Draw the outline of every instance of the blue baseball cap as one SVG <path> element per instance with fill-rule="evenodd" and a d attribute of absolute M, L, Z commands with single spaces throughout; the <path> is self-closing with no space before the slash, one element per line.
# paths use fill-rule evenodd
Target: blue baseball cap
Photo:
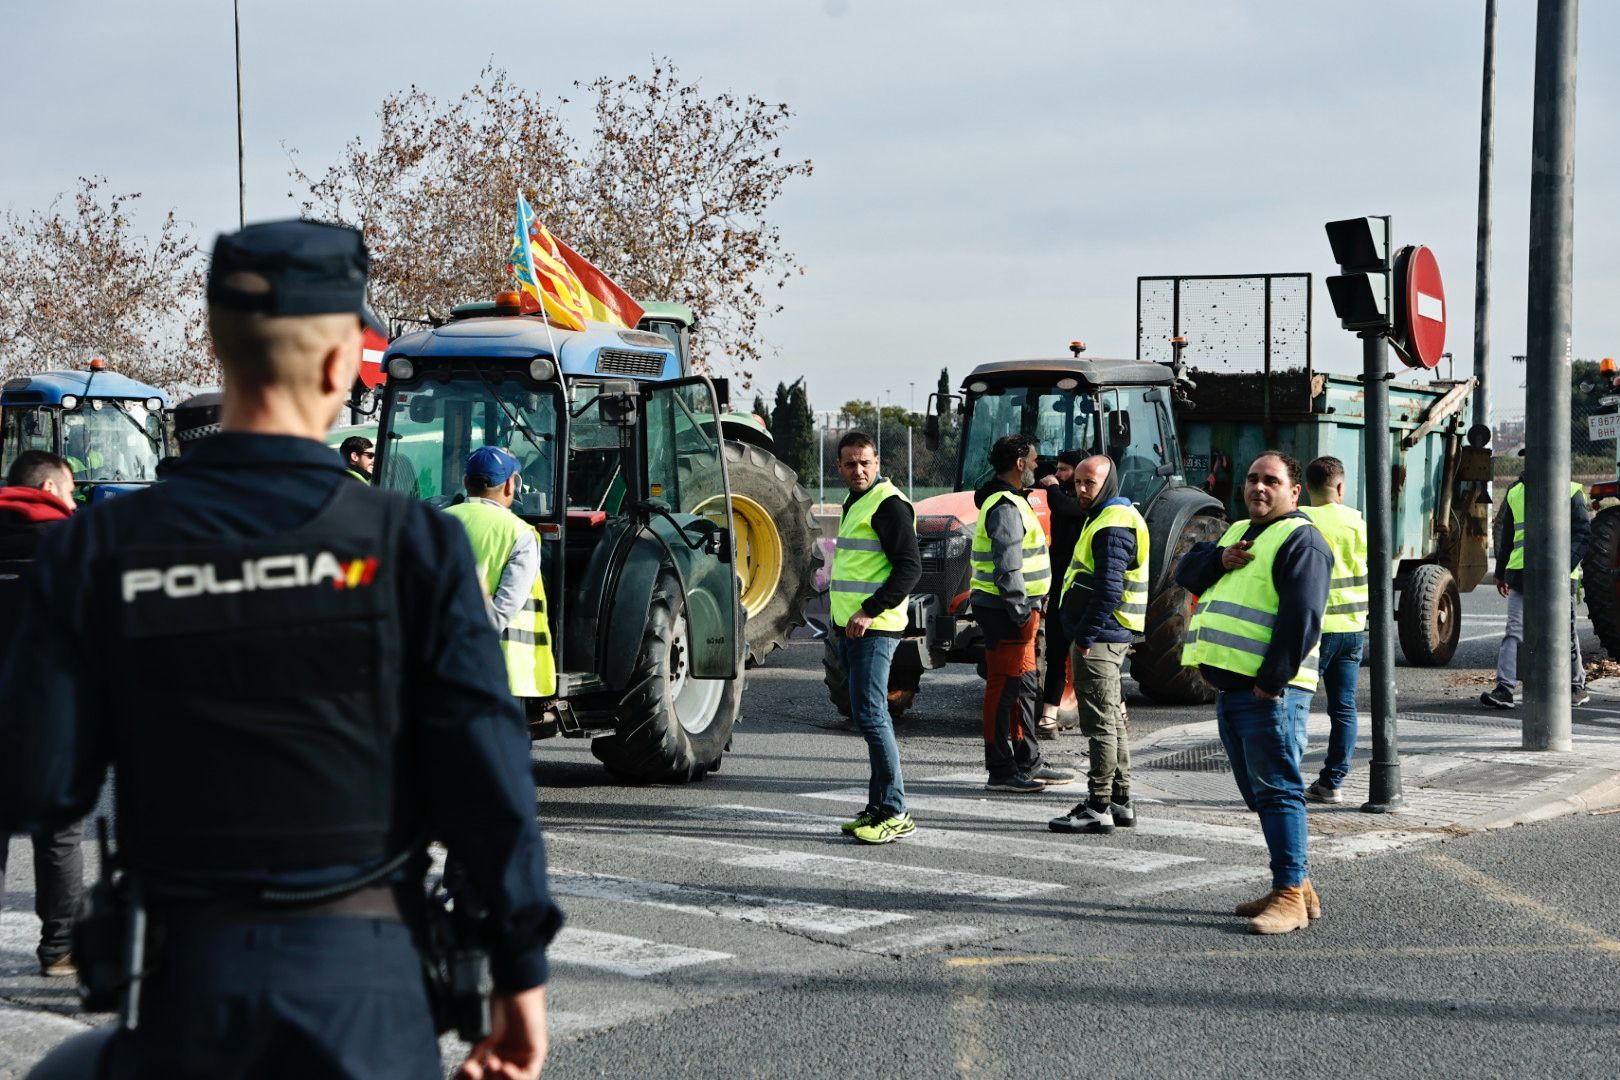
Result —
<path fill-rule="evenodd" d="M 485 487 L 497 487 L 520 470 L 521 466 L 517 458 L 507 450 L 494 446 L 485 446 L 474 451 L 468 458 L 464 475 L 469 478 L 481 478 L 486 481 Z"/>

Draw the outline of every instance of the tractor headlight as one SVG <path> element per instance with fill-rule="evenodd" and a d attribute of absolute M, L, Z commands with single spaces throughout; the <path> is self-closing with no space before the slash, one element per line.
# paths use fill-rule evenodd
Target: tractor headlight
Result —
<path fill-rule="evenodd" d="M 392 358 L 387 362 L 387 373 L 389 377 L 403 381 L 409 381 L 415 374 L 414 365 L 408 358 L 400 356 Z"/>

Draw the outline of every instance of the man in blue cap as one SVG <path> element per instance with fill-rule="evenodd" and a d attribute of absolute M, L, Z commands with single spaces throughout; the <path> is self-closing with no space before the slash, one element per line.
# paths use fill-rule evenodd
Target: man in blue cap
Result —
<path fill-rule="evenodd" d="M 431 837 L 443 842 L 489 913 L 480 933 L 491 954 L 493 1035 L 475 1046 L 462 1071 L 469 1077 L 538 1077 L 545 1053 L 546 950 L 562 919 L 549 895 L 522 713 L 511 696 L 463 530 L 426 505 L 346 479 L 339 459 L 321 442 L 356 379 L 368 257 L 358 231 L 311 221 L 258 224 L 217 239 L 208 278 L 209 327 L 224 377 L 219 433 L 190 445 L 164 482 L 66 521 L 41 543 L 19 630 L 32 649 L 0 674 L 0 820 L 24 831 L 86 813 L 96 804 L 109 763 L 116 772 L 117 856 L 125 893 L 143 901 L 149 928 L 140 996 L 125 992 L 124 1024 L 70 1040 L 39 1066 L 43 1076 L 328 1076 L 439 1079 L 443 1074 L 413 926 Z M 128 942 L 89 955 L 74 943 L 82 978 L 111 969 L 114 986 L 129 985 Z"/>
<path fill-rule="evenodd" d="M 511 510 L 521 481 L 519 459 L 503 448 L 488 445 L 470 453 L 463 478 L 468 499 L 445 510 L 465 526 L 488 604 L 491 621 L 500 636 L 512 694 L 526 698 L 547 697 L 555 693 L 555 677 L 542 577 L 540 539 L 534 528 Z"/>

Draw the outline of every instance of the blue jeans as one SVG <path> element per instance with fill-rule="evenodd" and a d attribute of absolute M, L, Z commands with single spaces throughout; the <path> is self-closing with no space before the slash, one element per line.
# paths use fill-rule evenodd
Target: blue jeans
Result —
<path fill-rule="evenodd" d="M 1245 805 L 1259 815 L 1261 826 L 1270 854 L 1273 888 L 1298 887 L 1307 877 L 1307 816 L 1300 762 L 1306 746 L 1306 723 L 1312 694 L 1290 685 L 1279 699 L 1261 700 L 1248 691 L 1219 692 L 1216 702 L 1219 733 Z"/>
<path fill-rule="evenodd" d="M 859 638 L 840 636 L 836 639 L 848 680 L 852 716 L 867 741 L 871 773 L 867 811 L 883 819 L 904 813 L 906 808 L 898 749 L 888 708 L 888 686 L 891 664 L 900 642 L 897 638 L 878 636 L 869 633 Z"/>
<path fill-rule="evenodd" d="M 1365 632 L 1326 632 L 1321 635 L 1319 668 L 1326 696 L 1331 726 L 1328 750 L 1319 778 L 1323 786 L 1339 789 L 1349 771 L 1358 731 L 1356 694 L 1365 641 Z"/>

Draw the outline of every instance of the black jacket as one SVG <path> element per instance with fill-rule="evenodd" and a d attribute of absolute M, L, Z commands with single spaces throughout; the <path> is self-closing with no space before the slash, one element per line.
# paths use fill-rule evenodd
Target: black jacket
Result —
<path fill-rule="evenodd" d="M 1497 581 L 1505 582 L 1511 589 L 1522 592 L 1524 588 L 1524 571 L 1520 569 L 1508 570 L 1507 563 L 1513 548 L 1513 521 L 1506 497 L 1504 497 L 1495 522 L 1495 577 Z M 1570 568 L 1572 572 L 1581 562 L 1590 542 L 1590 520 L 1584 491 L 1570 495 Z M 1524 479 L 1522 475 L 1508 490 L 1523 484 Z"/>

